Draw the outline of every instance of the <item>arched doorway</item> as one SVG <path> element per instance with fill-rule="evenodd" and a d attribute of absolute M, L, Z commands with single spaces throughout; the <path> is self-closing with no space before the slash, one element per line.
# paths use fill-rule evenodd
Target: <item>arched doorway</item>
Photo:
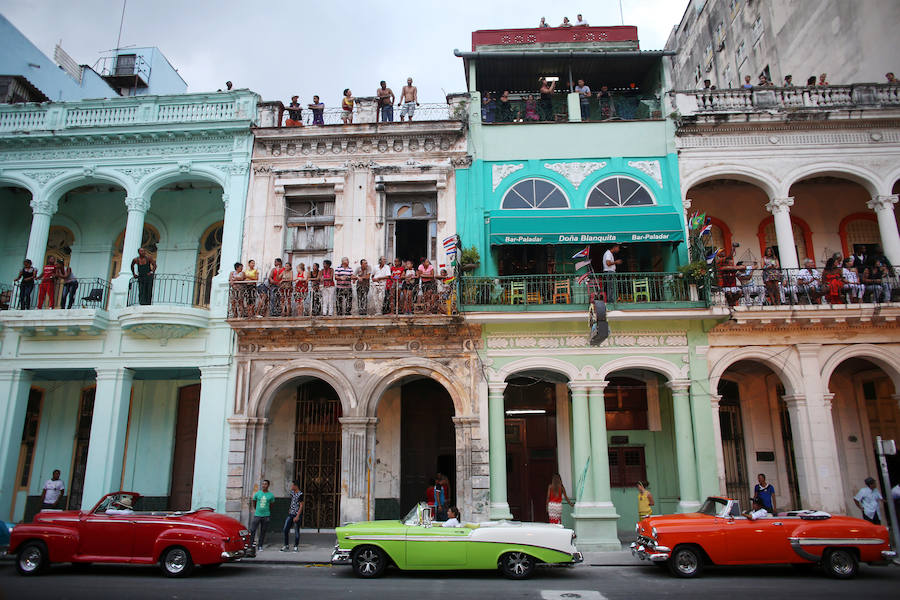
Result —
<path fill-rule="evenodd" d="M 325 381 L 315 378 L 301 378 L 288 383 L 277 392 L 269 408 L 263 478 L 270 480 L 270 489 L 276 497 L 286 499 L 273 504 L 272 523 L 283 522 L 287 514 L 289 490 L 293 481 L 297 481 L 304 494 L 303 528 L 330 529 L 340 525 L 340 499 L 341 425 L 339 420 L 342 414 L 341 402 L 336 391 Z"/>
<path fill-rule="evenodd" d="M 445 474 L 450 482 L 448 504 L 454 504 L 456 496 L 456 435 L 453 421 L 454 409 L 453 402 L 447 390 L 437 381 L 424 377 L 407 377 L 385 390 L 378 402 L 377 410 L 374 513 L 376 519 L 400 518 L 414 504 L 425 499 L 426 488 L 437 473 Z"/>
<path fill-rule="evenodd" d="M 142 237 L 140 247 L 144 248 L 155 260 L 157 257 L 158 248 L 160 241 L 160 235 L 157 229 L 152 225 L 145 223 L 143 229 Z M 123 229 L 116 239 L 113 247 L 113 251 L 110 262 L 109 276 L 110 280 L 114 279 L 118 275 L 122 268 L 125 231 Z M 134 257 L 126 259 L 130 262 Z"/>
<path fill-rule="evenodd" d="M 213 278 L 220 270 L 224 221 L 220 221 L 207 228 L 201 237 L 198 249 L 196 272 L 198 284 L 195 288 L 194 306 L 209 306 Z"/>
<path fill-rule="evenodd" d="M 777 374 L 767 365 L 755 360 L 739 360 L 726 369 L 719 382 L 718 393 L 721 397 L 719 404 L 719 415 L 727 494 L 741 501 L 742 506 L 748 505 L 758 474 L 763 473 L 776 490 L 776 507 L 778 511 L 802 508 L 793 441 L 792 424 L 784 398 L 785 388 Z"/>
<path fill-rule="evenodd" d="M 832 412 L 841 470 L 844 475 L 844 498 L 851 498 L 864 485 L 863 481 L 867 475 L 882 480 L 875 449 L 876 436 L 900 442 L 900 411 L 893 382 L 886 372 L 879 366 L 865 358 L 853 357 L 845 360 L 836 367 L 828 381 L 829 389 L 834 395 L 832 401 Z M 891 484 L 900 481 L 900 456 L 886 456 Z M 881 481 L 883 494 L 889 499 L 889 492 Z"/>

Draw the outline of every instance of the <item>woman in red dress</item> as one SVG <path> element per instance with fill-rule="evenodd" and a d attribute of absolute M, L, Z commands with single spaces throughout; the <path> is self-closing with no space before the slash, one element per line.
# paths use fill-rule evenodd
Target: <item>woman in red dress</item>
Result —
<path fill-rule="evenodd" d="M 559 474 L 555 473 L 548 487 L 547 494 L 547 508 L 550 524 L 561 524 L 562 502 L 564 499 L 570 506 L 574 507 L 574 503 L 568 498 L 566 491 L 563 485 Z"/>

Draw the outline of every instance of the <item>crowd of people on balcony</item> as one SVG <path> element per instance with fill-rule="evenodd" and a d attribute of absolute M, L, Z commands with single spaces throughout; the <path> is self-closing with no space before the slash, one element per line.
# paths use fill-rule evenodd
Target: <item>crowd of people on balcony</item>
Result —
<path fill-rule="evenodd" d="M 334 267 L 331 260 L 323 260 L 321 265 L 316 261 L 308 268 L 302 261 L 295 266 L 277 257 L 268 273 L 262 278 L 254 260 L 248 260 L 246 267 L 238 261 L 229 276 L 231 289 L 229 313 L 231 317 L 260 317 L 380 315 L 449 314 L 453 307 L 453 279 L 445 268 L 437 268 L 426 258 L 421 258 L 417 268 L 413 261 L 396 258 L 390 263 L 385 257 L 380 257 L 376 266 L 371 266 L 366 259 L 361 259 L 351 268 L 349 258 L 343 256 L 339 266 Z"/>
<path fill-rule="evenodd" d="M 822 72 L 818 77 L 814 75 L 809 76 L 806 81 L 805 86 L 795 86 L 792 74 L 786 74 L 780 87 L 785 88 L 805 87 L 808 88 L 825 87 L 831 85 L 827 78 L 827 73 Z M 774 81 L 772 81 L 767 73 L 765 72 L 759 74 L 758 79 L 756 84 L 752 83 L 752 75 L 744 75 L 743 82 L 739 88 L 749 90 L 768 87 L 778 87 Z M 896 85 L 900 84 L 892 71 L 885 74 L 885 84 Z M 713 84 L 711 79 L 704 79 L 702 91 L 714 91 L 718 88 Z"/>
<path fill-rule="evenodd" d="M 838 252 L 828 258 L 822 270 L 817 269 L 814 259 L 806 258 L 801 269 L 782 269 L 773 249 L 767 247 L 761 266 L 754 261 L 734 263 L 733 254 L 722 258 L 716 267 L 717 287 L 729 306 L 742 305 L 746 306 L 814 304 L 859 304 L 865 301 L 876 303 L 891 302 L 900 292 L 900 279 L 896 270 L 881 253 L 868 254 L 865 246 L 859 246 L 851 256 L 843 257 Z"/>
<path fill-rule="evenodd" d="M 574 23 L 571 22 L 568 17 L 563 17 L 562 21 L 558 27 L 563 28 L 583 26 L 585 27 L 589 26 L 588 22 L 584 20 L 582 14 L 578 14 L 576 18 L 576 22 Z M 547 22 L 545 17 L 541 17 L 538 28 L 549 28 L 551 27 Z"/>
<path fill-rule="evenodd" d="M 413 83 L 413 79 L 408 76 L 406 85 L 402 88 L 397 106 L 400 110 L 400 121 L 412 122 L 417 108 L 421 105 L 418 100 L 418 89 Z M 377 103 L 378 117 L 381 122 L 394 122 L 394 101 L 398 100 L 391 89 L 383 79 L 376 90 L 375 99 Z M 345 88 L 342 93 L 340 109 L 341 123 L 346 124 L 353 124 L 354 111 L 359 102 L 353 95 L 351 89 Z M 303 127 L 303 108 L 298 95 L 293 95 L 289 104 L 285 108 L 288 116 L 285 122 L 285 127 Z M 325 106 L 318 95 L 314 95 L 312 101 L 306 107 L 312 114 L 311 125 L 325 125 L 324 116 Z"/>
<path fill-rule="evenodd" d="M 49 310 L 54 308 L 57 292 L 57 285 L 62 284 L 62 294 L 60 302 L 60 308 L 71 309 L 74 304 L 78 281 L 69 265 L 62 260 L 57 261 L 54 256 L 49 256 L 42 270 L 38 272 L 30 259 L 24 259 L 22 268 L 13 282 L 18 285 L 18 309 L 30 311 L 35 284 L 39 281 L 37 309 L 43 309 L 45 301 Z"/>
<path fill-rule="evenodd" d="M 558 120 L 553 105 L 553 94 L 557 92 L 557 80 L 541 77 L 537 94 L 513 93 L 505 89 L 497 96 L 491 91 L 484 92 L 482 99 L 482 122 L 489 123 L 535 122 Z M 591 99 L 596 97 L 600 120 L 610 120 L 614 115 L 611 91 L 603 84 L 597 92 L 593 92 L 583 79 L 578 79 L 573 91 L 579 95 L 581 120 L 589 120 L 591 116 Z"/>

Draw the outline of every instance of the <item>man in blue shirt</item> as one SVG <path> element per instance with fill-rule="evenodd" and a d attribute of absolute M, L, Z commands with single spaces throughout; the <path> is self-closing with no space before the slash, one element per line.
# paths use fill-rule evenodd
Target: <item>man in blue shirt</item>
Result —
<path fill-rule="evenodd" d="M 770 513 L 775 514 L 775 489 L 771 484 L 767 483 L 765 474 L 760 473 L 758 476 L 758 482 L 755 486 L 753 496 L 759 499 L 763 507 Z"/>
<path fill-rule="evenodd" d="M 292 484 L 290 492 L 290 504 L 288 514 L 283 527 L 284 543 L 280 551 L 285 552 L 289 551 L 289 535 L 292 528 L 295 530 L 293 552 L 299 552 L 300 529 L 302 522 L 302 514 L 304 505 L 303 494 L 300 490 L 298 481 L 294 480 Z"/>

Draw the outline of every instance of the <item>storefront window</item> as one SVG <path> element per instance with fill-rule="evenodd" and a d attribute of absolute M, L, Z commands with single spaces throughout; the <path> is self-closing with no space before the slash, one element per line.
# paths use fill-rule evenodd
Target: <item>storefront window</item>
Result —
<path fill-rule="evenodd" d="M 586 207 L 591 208 L 598 208 L 651 205 L 655 204 L 654 198 L 648 189 L 638 181 L 625 177 L 616 176 L 601 181 L 592 190 L 588 197 Z"/>
<path fill-rule="evenodd" d="M 501 204 L 501 209 L 546 209 L 565 208 L 569 207 L 568 199 L 563 191 L 555 184 L 546 180 L 534 178 L 524 180 L 514 185 L 505 195 Z"/>

